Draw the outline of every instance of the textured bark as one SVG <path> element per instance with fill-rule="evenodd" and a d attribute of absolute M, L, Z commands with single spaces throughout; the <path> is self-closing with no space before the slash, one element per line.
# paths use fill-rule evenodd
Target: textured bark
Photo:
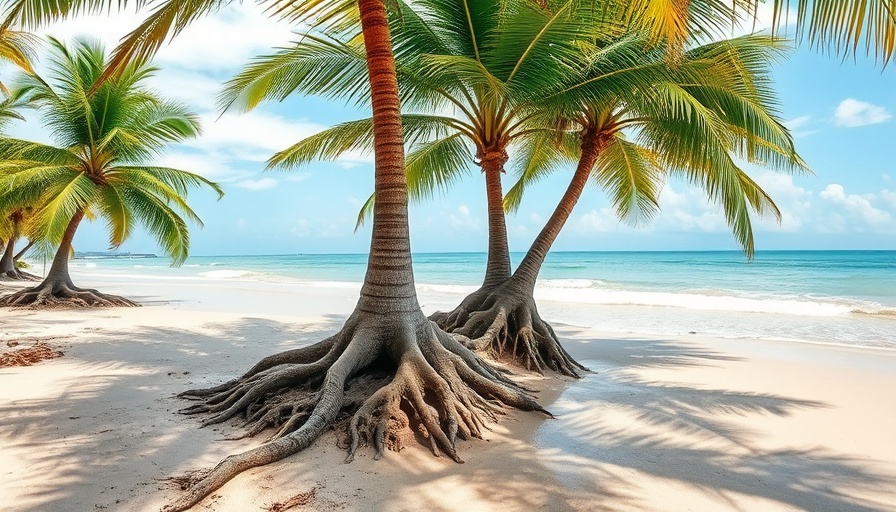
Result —
<path fill-rule="evenodd" d="M 125 298 L 101 293 L 96 290 L 77 288 L 70 279 L 68 264 L 74 236 L 80 223 L 84 216 L 84 211 L 78 211 L 71 220 L 66 229 L 49 271 L 43 281 L 35 287 L 22 290 L 0 298 L 0 306 L 17 307 L 27 306 L 36 308 L 51 307 L 92 307 L 137 306 L 137 304 Z"/>
<path fill-rule="evenodd" d="M 15 237 L 11 237 L 7 242 L 2 256 L 0 259 L 0 273 L 6 274 L 9 278 L 15 278 L 14 272 L 15 272 L 14 258 L 15 252 Z"/>
<path fill-rule="evenodd" d="M 24 247 L 17 253 L 14 256 L 14 262 L 18 262 L 35 244 L 35 240 L 29 240 L 28 244 Z"/>
<path fill-rule="evenodd" d="M 590 137 L 584 136 L 582 144 L 582 153 L 576 169 L 566 190 L 551 216 L 530 247 L 530 248 L 512 277 L 531 290 L 534 289 L 535 283 L 540 270 L 549 251 L 571 214 L 581 195 L 600 152 L 603 141 L 596 137 Z"/>
<path fill-rule="evenodd" d="M 582 155 L 568 187 L 547 223 L 536 238 L 517 270 L 507 279 L 496 285 L 481 288 L 469 296 L 452 312 L 436 312 L 431 317 L 441 328 L 463 337 L 465 345 L 475 350 L 484 351 L 495 357 L 502 358 L 539 372 L 548 369 L 567 376 L 577 377 L 585 367 L 575 361 L 562 347 L 552 327 L 540 317 L 533 296 L 537 276 L 548 252 L 568 219 L 586 184 L 600 151 L 602 142 L 598 137 L 584 134 L 582 145 Z"/>
<path fill-rule="evenodd" d="M 383 0 L 359 0 L 359 6 L 372 94 L 375 157 L 375 191 L 377 199 L 374 210 L 372 242 L 366 277 L 356 309 L 337 334 L 312 346 L 264 358 L 242 377 L 212 389 L 187 391 L 183 395 L 201 402 L 181 412 L 210 414 L 204 425 L 219 423 L 244 414 L 248 437 L 274 427 L 272 439 L 258 447 L 225 459 L 163 510 L 170 512 L 188 509 L 246 469 L 274 462 L 307 448 L 342 415 L 349 440 L 349 461 L 363 443 L 372 444 L 378 459 L 387 448 L 399 450 L 402 440 L 417 431 L 436 456 L 441 452 L 459 462 L 455 438 L 480 437 L 487 421 L 495 420 L 502 404 L 528 411 L 545 411 L 520 387 L 425 318 L 419 306 L 414 286 L 407 218 L 407 190 L 396 76 Z"/>
<path fill-rule="evenodd" d="M 492 150 L 482 155 L 481 166 L 485 176 L 487 201 L 488 221 L 488 255 L 486 272 L 482 287 L 486 289 L 499 284 L 511 276 L 511 267 L 506 228 L 506 218 L 503 206 L 503 194 L 501 180 L 501 176 L 504 171 L 504 165 L 509 157 L 504 150 Z"/>

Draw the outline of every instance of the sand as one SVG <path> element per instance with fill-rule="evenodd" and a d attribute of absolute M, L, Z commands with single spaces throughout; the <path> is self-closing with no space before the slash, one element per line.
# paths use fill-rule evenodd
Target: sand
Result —
<path fill-rule="evenodd" d="M 795 342 L 606 334 L 569 326 L 557 326 L 562 341 L 572 354 L 596 371 L 577 381 L 526 376 L 541 391 L 538 399 L 559 417 L 551 420 L 537 414 L 511 412 L 486 438 L 459 444 L 465 465 L 434 457 L 423 446 L 413 446 L 375 462 L 368 450 L 346 465 L 335 433 L 324 435 L 312 448 L 287 460 L 242 474 L 193 509 L 205 511 L 263 511 L 301 495 L 292 510 L 431 511 L 756 510 L 868 511 L 896 509 L 896 351 L 860 349 Z M 0 511 L 156 511 L 179 493 L 176 483 L 166 478 L 213 465 L 227 455 L 255 446 L 261 439 L 225 441 L 240 431 L 228 425 L 198 430 L 196 418 L 175 414 L 185 403 L 173 395 L 186 389 L 216 384 L 234 377 L 265 355 L 318 340 L 339 327 L 357 299 L 357 287 L 203 280 L 190 281 L 92 276 L 89 285 L 141 301 L 144 308 L 48 311 L 0 310 L 0 353 L 42 341 L 65 354 L 27 367 L 0 368 Z M 460 298 L 427 292 L 420 299 L 427 311 L 450 306 Z"/>

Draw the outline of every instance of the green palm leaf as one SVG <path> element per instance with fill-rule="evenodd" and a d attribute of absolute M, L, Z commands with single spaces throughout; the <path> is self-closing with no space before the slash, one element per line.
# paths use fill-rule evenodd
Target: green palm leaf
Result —
<path fill-rule="evenodd" d="M 660 164 L 659 156 L 647 148 L 626 140 L 618 134 L 599 155 L 592 175 L 597 185 L 607 190 L 611 197 L 612 204 L 621 220 L 634 224 L 652 218 L 659 210 L 659 195 L 662 190 L 666 174 Z"/>
<path fill-rule="evenodd" d="M 201 226 L 201 220 L 185 201 L 188 190 L 198 187 L 209 187 L 221 197 L 222 191 L 218 185 L 199 175 L 176 169 L 147 165 L 146 161 L 162 153 L 168 144 L 199 135 L 198 117 L 182 105 L 165 100 L 141 85 L 155 69 L 142 64 L 127 64 L 118 74 L 102 79 L 110 67 L 100 44 L 78 39 L 72 46 L 50 38 L 51 65 L 48 81 L 36 75 L 22 77 L 20 93 L 37 105 L 41 118 L 56 140 L 56 146 L 0 137 L 0 208 L 13 204 L 35 206 L 39 233 L 44 233 L 47 241 L 58 243 L 73 217 L 82 212 L 89 219 L 98 216 L 105 218 L 109 226 L 111 248 L 118 247 L 128 239 L 137 223 L 141 223 L 154 234 L 177 265 L 186 258 L 189 240 L 184 217 Z"/>

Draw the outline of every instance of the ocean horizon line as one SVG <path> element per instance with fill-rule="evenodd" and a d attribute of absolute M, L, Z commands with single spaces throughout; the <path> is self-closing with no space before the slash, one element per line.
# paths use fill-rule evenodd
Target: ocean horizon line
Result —
<path fill-rule="evenodd" d="M 711 249 L 709 250 L 553 250 L 548 254 L 670 254 L 743 254 L 742 250 L 717 250 Z M 217 257 L 261 257 L 300 256 L 304 255 L 315 256 L 367 256 L 368 252 L 295 252 L 293 253 L 266 253 L 244 254 L 191 254 L 190 257 L 210 258 Z M 811 253 L 896 253 L 896 249 L 757 249 L 754 254 Z M 487 251 L 414 251 L 411 255 L 487 255 Z M 527 251 L 510 251 L 510 255 L 525 255 Z"/>

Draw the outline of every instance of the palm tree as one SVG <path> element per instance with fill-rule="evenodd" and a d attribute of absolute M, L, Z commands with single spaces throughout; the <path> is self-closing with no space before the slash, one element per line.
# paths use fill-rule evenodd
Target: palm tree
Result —
<path fill-rule="evenodd" d="M 52 54 L 49 82 L 32 74 L 22 77 L 21 89 L 39 109 L 45 126 L 51 131 L 58 145 L 54 146 L 3 137 L 0 143 L 0 206 L 33 205 L 37 232 L 59 245 L 48 274 L 40 285 L 3 297 L 0 305 L 10 306 L 54 304 L 60 302 L 89 306 L 136 305 L 129 300 L 78 288 L 71 282 L 68 267 L 74 237 L 81 220 L 95 216 L 106 218 L 110 232 L 110 246 L 116 248 L 126 241 L 138 223 L 147 228 L 178 265 L 186 259 L 189 246 L 187 224 L 183 217 L 201 223 L 184 198 L 189 187 L 206 185 L 221 194 L 220 187 L 199 175 L 180 170 L 149 165 L 146 161 L 161 153 L 168 144 L 196 136 L 200 132 L 196 117 L 183 106 L 165 101 L 141 85 L 156 69 L 140 62 L 131 63 L 117 76 L 102 83 L 96 82 L 106 69 L 105 54 L 100 44 L 78 39 L 71 47 L 51 37 L 50 42 Z M 7 255 L 10 262 L 14 254 L 11 249 Z M 19 233 L 13 233 L 10 240 L 16 239 Z"/>
<path fill-rule="evenodd" d="M 488 217 L 488 259 L 482 286 L 485 291 L 505 281 L 511 273 L 501 181 L 511 154 L 521 147 L 536 146 L 542 151 L 538 159 L 526 159 L 525 165 L 542 167 L 554 162 L 553 145 L 543 143 L 552 131 L 542 122 L 548 118 L 540 107 L 542 97 L 572 63 L 557 56 L 578 54 L 575 44 L 622 30 L 617 23 L 600 23 L 590 5 L 568 1 L 556 13 L 549 13 L 530 2 L 509 3 L 502 18 L 479 15 L 490 8 L 490 2 L 458 2 L 426 1 L 400 5 L 392 18 L 393 38 L 397 53 L 397 74 L 403 108 L 419 112 L 402 116 L 407 143 L 413 149 L 406 162 L 410 196 L 415 199 L 431 196 L 434 188 L 446 188 L 466 172 L 470 162 L 481 170 L 485 182 Z M 289 93 L 314 92 L 357 102 L 362 69 L 358 64 L 364 53 L 351 33 L 341 38 L 305 38 L 293 47 L 259 58 L 228 83 L 220 100 L 225 108 L 251 109 L 264 99 L 282 99 Z M 320 158 L 338 158 L 345 150 L 372 150 L 371 119 L 343 123 L 297 143 L 271 157 L 268 167 L 290 169 Z M 646 41 L 632 39 L 606 57 L 642 48 Z M 468 25 L 466 6 L 478 21 Z M 657 69 L 638 71 L 642 75 L 656 75 Z M 432 26 L 450 27 L 444 30 L 432 31 Z"/>
<path fill-rule="evenodd" d="M 35 239 L 34 235 L 29 235 L 29 243 L 21 252 L 16 252 L 15 244 L 22 236 L 29 232 L 30 227 L 33 223 L 33 208 L 28 206 L 15 208 L 5 213 L 0 220 L 0 240 L 6 239 L 0 259 L 0 279 L 25 280 L 41 280 L 37 277 L 22 271 L 15 265 L 22 254 L 33 246 Z"/>
<path fill-rule="evenodd" d="M 742 174 L 723 149 L 705 157 L 699 150 L 712 138 L 726 137 L 724 149 L 736 150 L 736 141 L 773 145 L 781 153 L 772 162 L 796 159 L 788 133 L 768 113 L 767 97 L 773 96 L 762 83 L 768 54 L 779 44 L 767 38 L 750 38 L 698 48 L 675 70 L 668 69 L 660 49 L 645 53 L 646 40 L 636 35 L 608 40 L 573 65 L 553 69 L 538 58 L 545 55 L 554 60 L 559 51 L 593 35 L 564 25 L 577 21 L 561 12 L 548 14 L 530 4 L 529 16 L 517 13 L 498 26 L 481 25 L 481 33 L 430 32 L 425 27 L 459 25 L 458 11 L 433 9 L 430 2 L 418 2 L 396 20 L 395 46 L 400 49 L 398 75 L 407 106 L 440 106 L 439 98 L 455 110 L 453 115 L 406 114 L 403 118 L 413 146 L 406 166 L 412 198 L 430 197 L 435 188 L 448 186 L 475 157 L 486 177 L 490 227 L 488 265 L 484 284 L 450 313 L 438 312 L 430 317 L 444 329 L 477 340 L 469 342 L 537 370 L 548 368 L 574 377 L 581 368 L 562 348 L 552 330 L 538 315 L 532 295 L 538 268 L 582 190 L 568 195 L 529 253 L 515 279 L 511 278 L 500 181 L 509 152 L 516 147 L 523 176 L 539 176 L 558 165 L 553 139 L 559 113 L 587 102 L 577 117 L 586 162 L 582 162 L 573 183 L 583 187 L 598 155 L 604 161 L 599 179 L 613 189 L 623 214 L 656 201 L 649 193 L 657 192 L 653 182 L 670 168 L 692 169 L 707 190 L 722 190 L 716 197 L 727 209 L 739 240 L 752 252 L 752 240 L 744 197 L 766 197 L 748 177 L 722 188 L 707 178 L 721 168 Z M 222 97 L 225 106 L 252 107 L 265 97 L 282 98 L 286 92 L 308 90 L 350 95 L 357 89 L 349 77 L 358 53 L 349 41 L 315 39 L 258 59 L 229 83 Z M 336 158 L 348 150 L 370 150 L 370 119 L 341 124 L 301 141 L 271 158 L 271 166 L 292 167 L 321 158 Z M 743 84 L 734 100 L 741 110 L 722 120 L 730 106 L 719 104 L 716 97 L 686 98 L 697 104 L 713 126 L 722 125 L 723 134 L 696 132 L 684 138 L 687 120 L 669 117 L 680 110 L 681 97 L 645 106 L 656 86 L 678 87 L 675 76 L 682 82 L 703 84 L 706 90 Z M 645 127 L 666 127 L 661 138 L 656 133 L 647 148 L 626 142 L 620 131 Z M 679 159 L 659 169 L 658 143 Z M 420 52 L 447 51 L 461 52 L 465 47 L 470 55 L 438 55 Z M 641 98 L 641 113 L 631 116 L 639 103 L 621 100 Z M 589 62 L 595 63 L 587 73 L 574 72 Z M 334 85 L 332 70 L 344 70 Z M 532 16 L 544 18 L 544 25 L 531 23 Z M 475 41 L 486 41 L 490 44 L 477 51 Z M 499 151 L 491 163 L 481 156 Z M 570 92 L 556 94 L 558 82 Z M 752 205 L 760 212 L 765 206 L 761 200 Z M 510 191 L 518 199 L 522 185 Z M 591 98 L 605 97 L 603 105 Z M 469 65 L 478 58 L 482 65 Z"/>
<path fill-rule="evenodd" d="M 339 333 L 313 346 L 272 356 L 258 363 L 246 376 L 218 388 L 226 395 L 210 399 L 227 409 L 249 396 L 236 410 L 242 410 L 250 402 L 283 388 L 286 382 L 322 382 L 318 396 L 288 407 L 264 406 L 255 420 L 287 415 L 285 428 L 275 440 L 247 453 L 227 458 L 166 511 L 185 510 L 243 470 L 281 459 L 305 448 L 328 427 L 346 402 L 358 403 L 345 395 L 346 382 L 382 354 L 396 367 L 394 378 L 364 401 L 351 422 L 352 454 L 356 449 L 360 432 L 367 432 L 380 453 L 396 427 L 406 418 L 397 405 L 404 399 L 416 406 L 416 414 L 439 447 L 456 458 L 454 434 L 477 434 L 483 413 L 480 396 L 488 396 L 521 408 L 541 409 L 526 395 L 425 319 L 415 297 L 407 223 L 407 188 L 397 82 L 384 0 L 358 0 L 372 102 L 376 201 L 373 214 L 373 231 L 368 270 L 356 310 Z M 131 58 L 151 55 L 171 35 L 230 0 L 160 1 L 148 19 L 120 44 L 111 76 Z M 32 26 L 75 13 L 128 5 L 127 0 L 11 0 L 6 11 L 9 19 Z M 336 21 L 356 3 L 344 0 L 310 0 L 299 3 L 261 0 L 272 7 L 272 13 L 296 21 L 313 17 L 323 22 Z M 691 0 L 690 4 L 714 8 L 721 3 L 711 0 Z M 835 0 L 820 0 L 813 5 L 836 5 Z M 478 12 L 466 18 L 469 23 L 479 22 Z M 495 12 L 495 5 L 489 5 L 484 15 Z M 428 395 L 427 403 L 421 403 L 423 391 Z"/>
<path fill-rule="evenodd" d="M 20 235 L 23 210 L 15 207 L 14 211 L 0 213 L 0 246 L 3 250 L 0 260 L 0 277 L 4 276 L 11 279 L 16 279 L 25 276 L 15 268 L 15 243 Z M 8 123 L 14 120 L 24 120 L 19 110 L 27 106 L 27 101 L 23 94 L 17 92 L 15 96 L 7 95 L 0 103 L 0 132 L 4 129 Z"/>
<path fill-rule="evenodd" d="M 579 160 L 568 187 L 553 213 L 510 278 L 487 294 L 469 297 L 451 313 L 433 315 L 445 329 L 471 338 L 467 345 L 502 355 L 507 353 L 535 369 L 549 368 L 573 376 L 580 367 L 563 351 L 552 328 L 540 318 L 533 297 L 537 277 L 546 256 L 590 180 L 608 191 L 619 217 L 634 221 L 651 217 L 658 209 L 658 197 L 666 175 L 681 175 L 706 191 L 710 198 L 721 205 L 736 238 L 750 258 L 754 250 L 749 210 L 781 216 L 773 201 L 735 162 L 735 156 L 769 168 L 787 171 L 806 170 L 805 164 L 796 153 L 791 135 L 775 116 L 774 92 L 769 86 L 769 64 L 781 49 L 781 42 L 767 37 L 751 36 L 706 45 L 687 51 L 677 69 L 680 79 L 646 83 L 638 92 L 597 102 L 568 97 L 582 106 L 566 121 L 578 142 Z M 524 173 L 504 200 L 509 211 L 518 208 L 525 187 L 542 176 L 537 172 Z M 644 60 L 664 58 L 658 51 L 646 55 Z"/>
<path fill-rule="evenodd" d="M 358 5 L 372 102 L 376 201 L 368 269 L 356 308 L 339 333 L 312 346 L 271 356 L 256 364 L 245 376 L 212 390 L 190 391 L 185 394 L 205 396 L 204 402 L 189 412 L 217 412 L 207 423 L 221 422 L 253 406 L 252 420 L 257 428 L 282 425 L 272 440 L 252 450 L 228 457 L 166 510 L 185 510 L 247 468 L 274 462 L 304 449 L 331 426 L 341 410 L 356 410 L 349 425 L 352 456 L 363 439 L 371 441 L 379 455 L 387 447 L 397 447 L 398 431 L 409 427 L 411 420 L 401 406 L 403 401 L 414 405 L 412 415 L 433 442 L 432 447 L 459 461 L 455 438 L 480 437 L 485 421 L 495 418 L 495 402 L 530 411 L 544 411 L 528 393 L 430 322 L 421 311 L 415 292 L 407 220 L 407 187 L 405 178 L 403 140 L 395 70 L 385 6 L 381 0 L 359 0 Z M 213 7 L 230 3 L 225 1 L 186 2 L 171 0 L 159 4 L 144 24 L 125 39 L 113 64 L 151 54 L 164 40 L 169 30 L 176 31 Z M 8 12 L 29 23 L 72 12 L 73 5 L 92 6 L 102 2 L 63 2 L 17 1 Z M 277 12 L 293 20 L 312 13 L 319 20 L 335 20 L 355 3 L 312 1 Z M 382 374 L 371 364 L 382 360 L 393 373 L 390 379 L 377 378 Z M 112 77 L 121 72 L 110 68 L 105 76 Z M 495 15 L 492 3 L 488 3 L 489 15 Z M 262 408 L 254 407 L 262 398 Z"/>

